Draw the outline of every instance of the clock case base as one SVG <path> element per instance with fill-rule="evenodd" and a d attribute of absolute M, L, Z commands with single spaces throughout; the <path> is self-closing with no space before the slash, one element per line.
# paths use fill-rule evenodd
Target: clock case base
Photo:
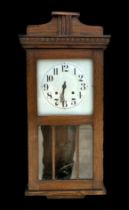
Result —
<path fill-rule="evenodd" d="M 103 188 L 99 189 L 92 189 L 82 190 L 78 191 L 80 190 L 75 191 L 77 190 L 71 191 L 73 190 L 62 191 L 64 190 L 58 191 L 49 191 L 51 190 L 43 191 L 42 190 L 40 191 L 26 190 L 25 195 L 28 196 L 45 196 L 49 199 L 79 199 L 83 198 L 88 195 L 104 195 L 106 194 L 106 190 L 104 186 Z"/>

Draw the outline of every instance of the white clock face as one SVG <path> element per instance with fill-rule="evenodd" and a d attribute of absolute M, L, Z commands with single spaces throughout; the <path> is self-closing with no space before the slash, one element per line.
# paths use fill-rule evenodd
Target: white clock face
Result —
<path fill-rule="evenodd" d="M 47 101 L 52 105 L 58 108 L 65 109 L 71 108 L 76 106 L 83 100 L 84 94 L 85 96 L 87 86 L 85 78 L 83 74 L 79 69 L 77 65 L 76 67 L 74 64 L 66 62 L 62 62 L 64 63 L 61 63 L 51 67 L 45 75 L 42 81 L 42 83 L 41 85 L 42 91 Z"/>
<path fill-rule="evenodd" d="M 79 115 L 92 114 L 93 110 L 93 87 L 92 83 L 93 71 L 93 66 L 92 60 L 88 59 L 55 59 L 51 60 L 38 60 L 37 65 L 37 81 L 38 111 L 38 115 L 71 115 L 69 114 Z"/>

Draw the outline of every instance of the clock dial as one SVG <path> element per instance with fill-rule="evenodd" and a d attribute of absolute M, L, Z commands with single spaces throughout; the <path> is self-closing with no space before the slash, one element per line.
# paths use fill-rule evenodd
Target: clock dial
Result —
<path fill-rule="evenodd" d="M 52 105 L 58 108 L 65 109 L 72 108 L 78 105 L 83 100 L 85 93 L 86 95 L 87 84 L 86 80 L 83 74 L 80 70 L 79 67 L 72 63 L 62 63 L 64 62 L 61 63 L 51 67 L 47 72 L 43 78 L 41 85 L 41 88 L 46 100 Z"/>
<path fill-rule="evenodd" d="M 42 59 L 37 61 L 37 111 L 39 116 L 48 115 L 89 115 L 93 114 L 93 63 L 92 59 Z"/>

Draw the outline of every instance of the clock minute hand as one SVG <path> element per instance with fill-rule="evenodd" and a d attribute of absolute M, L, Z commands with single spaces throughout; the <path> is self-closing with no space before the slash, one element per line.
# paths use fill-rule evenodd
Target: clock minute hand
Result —
<path fill-rule="evenodd" d="M 64 106 L 64 101 L 65 101 L 64 97 L 64 93 L 67 86 L 66 87 L 66 82 L 65 80 L 62 86 L 62 91 L 60 96 L 60 100 L 62 103 L 63 108 Z"/>
<path fill-rule="evenodd" d="M 62 91 L 64 95 L 64 91 L 67 86 L 66 87 L 66 82 L 65 81 L 63 85 L 62 86 L 63 90 Z"/>

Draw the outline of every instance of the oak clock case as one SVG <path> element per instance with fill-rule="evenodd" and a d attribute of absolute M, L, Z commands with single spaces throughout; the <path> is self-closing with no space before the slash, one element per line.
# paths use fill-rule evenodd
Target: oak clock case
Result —
<path fill-rule="evenodd" d="M 28 114 L 28 187 L 26 191 L 26 195 L 33 196 L 46 196 L 49 198 L 80 198 L 89 195 L 105 194 L 106 192 L 103 182 L 103 51 L 109 43 L 110 36 L 103 35 L 103 29 L 99 26 L 91 26 L 85 25 L 79 22 L 79 13 L 61 12 L 52 12 L 52 19 L 49 23 L 27 27 L 27 35 L 20 35 L 20 39 L 22 46 L 26 49 L 27 61 L 27 92 Z"/>

